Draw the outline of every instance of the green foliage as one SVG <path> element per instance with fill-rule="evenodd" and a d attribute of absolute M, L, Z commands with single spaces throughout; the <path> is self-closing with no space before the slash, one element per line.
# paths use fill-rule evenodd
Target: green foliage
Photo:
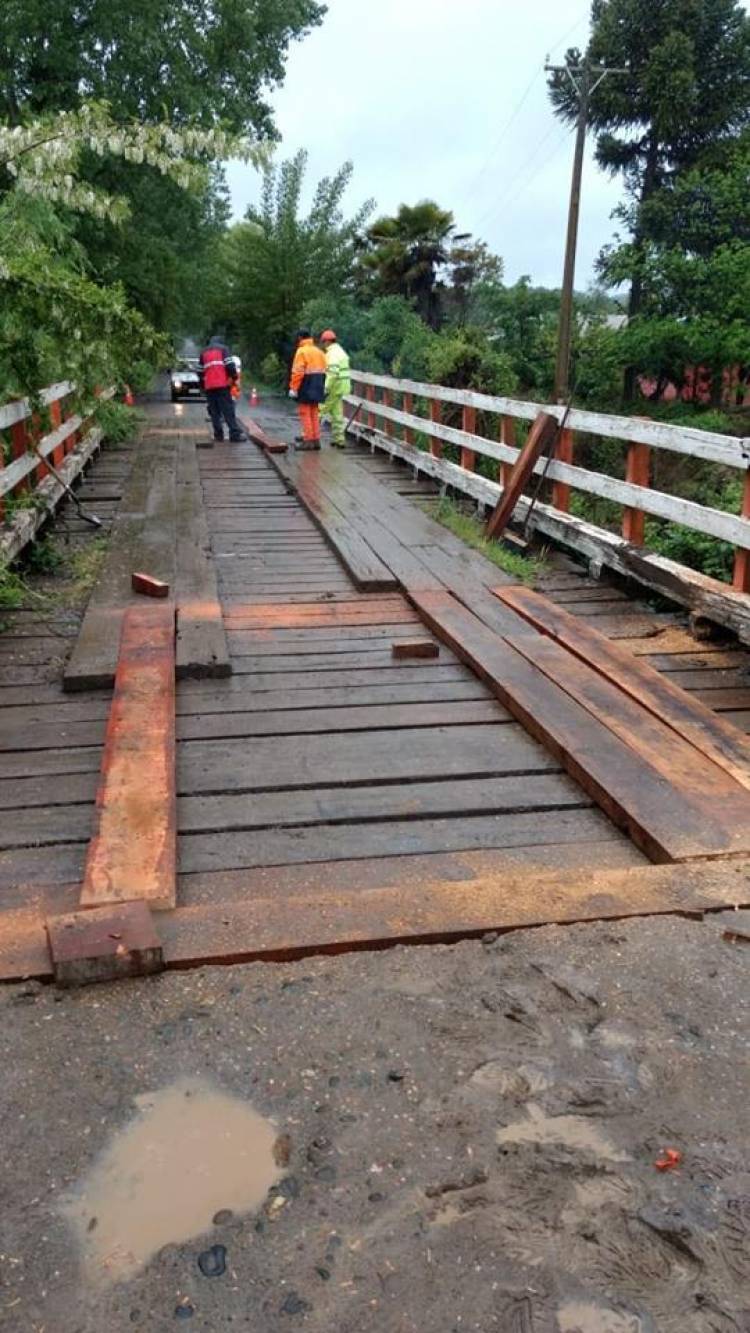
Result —
<path fill-rule="evenodd" d="M 26 590 L 23 582 L 17 573 L 10 568 L 6 562 L 0 560 L 0 609 L 7 610 L 15 610 L 23 605 Z"/>
<path fill-rule="evenodd" d="M 448 262 L 450 241 L 456 231 L 452 212 L 440 208 L 434 201 L 425 200 L 413 206 L 402 204 L 395 216 L 381 216 L 368 230 L 361 261 L 363 279 L 371 279 L 370 291 L 378 295 L 404 296 L 430 328 L 438 328 L 442 320 L 438 288 L 438 272 Z"/>
<path fill-rule="evenodd" d="M 99 400 L 93 412 L 94 419 L 103 431 L 103 439 L 110 444 L 117 444 L 133 439 L 145 422 L 145 415 L 136 409 L 114 400 Z"/>
<path fill-rule="evenodd" d="M 474 328 L 461 328 L 445 331 L 434 338 L 428 348 L 426 358 L 427 380 L 452 387 L 473 388 L 490 394 L 510 395 L 517 389 L 517 381 L 510 357 L 504 351 L 499 351 L 489 342 L 482 331 Z"/>
<path fill-rule="evenodd" d="M 252 361 L 258 362 L 272 350 L 286 359 L 294 346 L 294 334 L 306 303 L 324 294 L 348 289 L 360 235 L 372 205 L 366 204 L 350 219 L 345 218 L 341 205 L 352 175 L 351 164 L 345 164 L 334 176 L 323 179 L 316 189 L 309 214 L 301 216 L 301 199 L 308 156 L 303 150 L 291 160 L 265 170 L 261 207 L 249 210 L 245 221 L 231 228 L 218 251 L 220 266 L 217 297 L 210 317 L 239 342 Z"/>
<path fill-rule="evenodd" d="M 313 0 L 217 0 L 198 6 L 191 0 L 138 0 L 138 4 L 95 0 L 79 0 L 73 7 L 68 0 L 3 0 L 0 16 L 0 49 L 14 54 L 0 63 L 0 115 L 13 124 L 25 113 L 37 116 L 51 109 L 75 110 L 84 96 L 110 101 L 122 118 L 160 120 L 167 110 L 174 125 L 193 124 L 268 135 L 272 130 L 271 111 L 264 97 L 282 78 L 288 45 L 321 22 L 326 7 Z"/>
<path fill-rule="evenodd" d="M 522 582 L 531 584 L 543 573 L 545 565 L 543 557 L 529 558 L 509 550 L 500 544 L 486 538 L 484 525 L 455 502 L 444 498 L 435 505 L 431 516 L 504 571 Z"/>
<path fill-rule="evenodd" d="M 645 541 L 648 548 L 658 554 L 712 577 L 725 581 L 731 581 L 735 550 L 727 543 L 679 525 L 651 520 L 646 523 Z"/>
<path fill-rule="evenodd" d="M 271 352 L 260 362 L 260 377 L 263 384 L 273 388 L 281 389 L 286 387 L 287 379 L 286 369 L 280 358 L 275 352 Z"/>
<path fill-rule="evenodd" d="M 48 536 L 32 543 L 28 550 L 25 563 L 29 572 L 38 575 L 46 575 L 55 573 L 64 565 L 64 558 L 53 538 Z"/>

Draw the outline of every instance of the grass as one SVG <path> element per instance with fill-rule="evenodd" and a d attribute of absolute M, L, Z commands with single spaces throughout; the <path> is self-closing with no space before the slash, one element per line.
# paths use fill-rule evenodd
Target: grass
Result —
<path fill-rule="evenodd" d="M 544 572 L 545 564 L 543 557 L 530 558 L 508 550 L 499 543 L 486 538 L 483 524 L 476 518 L 467 514 L 453 501 L 443 498 L 432 509 L 431 516 L 471 547 L 477 550 L 500 569 L 521 582 L 531 584 Z"/>
<path fill-rule="evenodd" d="M 66 562 L 67 572 L 72 581 L 72 587 L 68 590 L 67 601 L 77 604 L 87 599 L 103 567 L 107 554 L 110 538 L 104 534 L 100 534 L 87 543 L 87 545 L 69 556 Z"/>

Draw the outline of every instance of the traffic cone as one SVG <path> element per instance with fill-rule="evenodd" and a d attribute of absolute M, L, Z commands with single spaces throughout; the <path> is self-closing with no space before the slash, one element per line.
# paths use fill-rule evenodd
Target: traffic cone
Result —
<path fill-rule="evenodd" d="M 131 407 L 135 406 L 135 400 L 131 389 L 129 385 L 125 385 L 124 390 L 123 401 L 126 406 Z"/>
<path fill-rule="evenodd" d="M 253 386 L 251 391 L 250 398 L 250 407 L 257 407 L 259 404 L 259 399 L 257 391 L 257 387 Z"/>

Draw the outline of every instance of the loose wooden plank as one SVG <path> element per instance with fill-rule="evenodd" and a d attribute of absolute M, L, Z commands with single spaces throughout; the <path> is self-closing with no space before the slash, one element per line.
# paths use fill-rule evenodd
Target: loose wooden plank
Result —
<path fill-rule="evenodd" d="M 530 623 L 598 672 L 723 769 L 744 787 L 750 788 L 750 743 L 731 726 L 725 723 L 695 698 L 667 680 L 643 660 L 633 656 L 606 639 L 593 628 L 528 588 L 499 588 L 496 596 L 528 619 Z"/>
<path fill-rule="evenodd" d="M 425 593 L 411 598 L 429 625 L 483 677 L 511 713 L 534 735 L 616 823 L 623 827 L 653 861 L 668 861 L 740 851 L 747 836 L 744 788 L 736 787 L 743 800 L 731 802 L 733 811 L 740 813 L 740 827 L 727 827 L 726 812 L 712 803 L 708 811 L 699 797 L 679 790 L 664 778 L 664 773 L 590 712 L 586 700 L 576 700 L 530 659 L 531 652 L 541 652 L 542 636 L 530 634 L 511 645 L 499 639 L 448 594 Z M 564 652 L 556 670 L 568 671 L 577 659 Z M 712 779 L 723 771 L 705 761 L 706 777 Z"/>
<path fill-rule="evenodd" d="M 239 602 L 225 603 L 225 621 L 228 629 L 242 629 L 304 626 L 309 624 L 318 625 L 358 625 L 404 623 L 416 624 L 419 620 L 404 602 L 400 606 L 382 605 L 310 604 L 290 605 L 272 603 L 256 605 Z"/>
<path fill-rule="evenodd" d="M 501 723 L 478 726 L 439 727 L 329 736 L 311 735 L 302 750 L 294 737 L 258 738 L 250 748 L 244 740 L 182 742 L 178 749 L 178 789 L 181 794 L 304 788 L 353 783 L 368 785 L 431 778 L 437 773 L 446 778 L 551 771 L 558 767 L 557 761 L 513 724 Z"/>
<path fill-rule="evenodd" d="M 679 913 L 712 912 L 750 900 L 750 869 L 745 862 L 731 865 L 706 863 L 698 867 L 655 866 L 604 870 L 600 868 L 533 870 L 534 894 L 528 892 L 530 868 L 514 868 L 483 878 L 441 880 L 424 875 L 418 883 L 363 887 L 357 878 L 357 866 L 345 867 L 349 882 L 333 888 L 305 886 L 291 898 L 273 892 L 249 894 L 224 904 L 219 914 L 212 905 L 196 904 L 180 908 L 159 924 L 168 966 L 263 959 L 285 960 L 321 952 L 402 944 L 449 942 L 468 936 L 542 925 Z"/>
<path fill-rule="evenodd" d="M 121 507 L 113 524 L 106 563 L 91 595 L 78 638 L 64 673 L 63 684 L 66 691 L 112 686 L 114 680 L 123 614 L 126 607 L 135 605 L 139 599 L 130 586 L 130 576 L 134 569 L 141 569 L 173 586 L 175 579 L 175 440 L 165 436 L 159 443 L 141 440 Z"/>
<path fill-rule="evenodd" d="M 230 655 L 223 623 L 215 569 L 204 507 L 196 452 L 189 439 L 178 443 L 176 489 L 176 587 L 177 609 L 176 669 L 178 677 L 224 677 L 231 674 Z"/>
<path fill-rule="evenodd" d="M 528 482 L 541 455 L 551 450 L 557 437 L 560 426 L 556 417 L 541 411 L 535 419 L 524 445 L 518 455 L 499 501 L 487 524 L 487 536 L 491 539 L 498 539 L 502 535 L 511 520 L 518 501 Z"/>
<path fill-rule="evenodd" d="M 80 902 L 83 908 L 139 899 L 156 909 L 174 908 L 176 897 L 176 838 L 174 664 L 175 607 L 171 602 L 131 608 L 124 615 L 116 677 L 96 804 L 96 831 L 89 845 Z"/>

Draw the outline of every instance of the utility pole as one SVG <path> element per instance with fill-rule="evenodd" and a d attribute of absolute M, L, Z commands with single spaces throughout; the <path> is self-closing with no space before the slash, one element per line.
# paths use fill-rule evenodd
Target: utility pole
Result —
<path fill-rule="evenodd" d="M 610 74 L 627 73 L 625 69 L 612 69 L 590 65 L 587 61 L 579 66 L 559 66 L 545 65 L 546 72 L 567 74 L 579 98 L 573 169 L 570 197 L 562 292 L 561 298 L 555 378 L 555 400 L 559 403 L 568 402 L 572 335 L 574 285 L 584 157 L 590 99 L 603 80 Z"/>

